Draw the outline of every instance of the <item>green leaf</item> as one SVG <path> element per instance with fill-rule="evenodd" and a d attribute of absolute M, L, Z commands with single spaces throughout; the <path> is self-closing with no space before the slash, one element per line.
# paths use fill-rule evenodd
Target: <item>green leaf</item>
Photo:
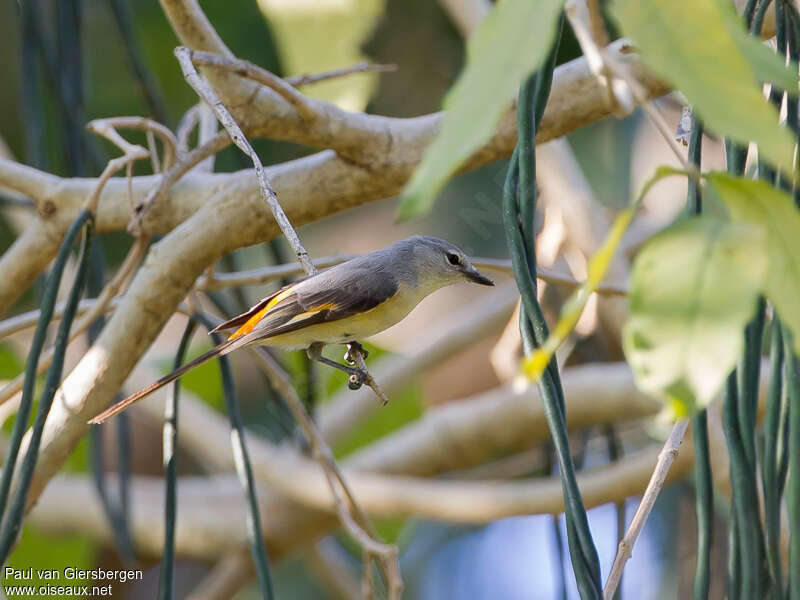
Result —
<path fill-rule="evenodd" d="M 553 42 L 557 20 L 564 0 L 504 0 L 497 3 L 472 37 L 468 46 L 466 67 L 444 101 L 445 114 L 439 134 L 428 149 L 405 190 L 397 217 L 405 220 L 428 211 L 445 182 L 471 154 L 491 137 L 502 112 L 509 104 L 523 79 L 543 63 Z"/>
<path fill-rule="evenodd" d="M 742 353 L 744 342 L 743 329 L 753 314 L 767 268 L 762 233 L 759 228 L 704 216 L 679 222 L 652 238 L 635 259 L 631 280 L 630 303 L 631 316 L 623 331 L 623 346 L 639 387 L 645 391 L 677 403 L 684 413 L 707 405 L 717 393 Z"/>
<path fill-rule="evenodd" d="M 720 173 L 707 176 L 708 187 L 716 193 L 729 209 L 734 220 L 757 226 L 762 229 L 769 264 L 763 292 L 774 305 L 782 320 L 794 333 L 794 351 L 800 355 L 800 213 L 789 194 L 764 182 L 744 179 Z"/>
<path fill-rule="evenodd" d="M 783 90 L 798 90 L 798 66 L 795 62 L 787 65 L 775 51 L 757 38 L 749 34 L 742 28 L 738 15 L 734 14 L 738 27 L 730 30 L 741 51 L 756 75 L 758 81 L 773 84 Z"/>
<path fill-rule="evenodd" d="M 613 6 L 613 12 L 625 34 L 635 39 L 645 62 L 655 71 L 685 94 L 709 128 L 742 144 L 752 141 L 758 144 L 760 152 L 773 164 L 786 171 L 791 171 L 794 142 L 789 132 L 778 125 L 778 113 L 763 96 L 758 80 L 776 78 L 774 61 L 767 61 L 763 50 L 756 51 L 753 43 L 745 42 L 743 25 L 725 0 L 695 0 L 691 2 L 677 2 L 673 0 L 617 0 Z"/>

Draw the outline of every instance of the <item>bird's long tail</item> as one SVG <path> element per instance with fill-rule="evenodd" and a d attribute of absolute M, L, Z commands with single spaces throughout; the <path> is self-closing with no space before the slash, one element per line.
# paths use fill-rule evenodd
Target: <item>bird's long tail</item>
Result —
<path fill-rule="evenodd" d="M 93 418 L 87 422 L 90 424 L 100 424 L 126 409 L 131 405 L 179 378 L 189 371 L 213 358 L 230 350 L 232 343 L 238 341 L 235 339 L 225 341 L 198 357 L 189 362 L 144 388 L 118 402 Z"/>

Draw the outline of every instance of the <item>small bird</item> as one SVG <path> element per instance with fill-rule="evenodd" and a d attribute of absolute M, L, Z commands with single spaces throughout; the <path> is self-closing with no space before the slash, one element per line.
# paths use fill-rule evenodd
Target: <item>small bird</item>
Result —
<path fill-rule="evenodd" d="M 322 347 L 331 344 L 355 345 L 357 340 L 377 334 L 402 320 L 426 296 L 440 288 L 463 281 L 469 281 L 490 286 L 495 284 L 475 268 L 465 254 L 453 244 L 435 237 L 413 236 L 288 285 L 263 299 L 246 312 L 218 325 L 212 332 L 236 328 L 226 341 L 141 390 L 129 396 L 92 419 L 89 423 L 100 423 L 212 358 L 249 345 L 264 345 L 287 349 L 306 349 L 312 359 L 344 371 L 350 375 L 351 387 L 357 388 L 365 375 L 359 369 L 340 364 L 321 355 Z"/>

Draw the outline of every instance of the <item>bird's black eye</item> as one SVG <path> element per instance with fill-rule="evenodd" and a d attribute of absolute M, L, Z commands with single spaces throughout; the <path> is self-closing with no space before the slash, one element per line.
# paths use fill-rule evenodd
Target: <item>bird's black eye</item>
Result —
<path fill-rule="evenodd" d="M 446 255 L 447 259 L 450 264 L 455 266 L 460 264 L 460 260 L 459 256 L 453 253 L 448 252 Z"/>

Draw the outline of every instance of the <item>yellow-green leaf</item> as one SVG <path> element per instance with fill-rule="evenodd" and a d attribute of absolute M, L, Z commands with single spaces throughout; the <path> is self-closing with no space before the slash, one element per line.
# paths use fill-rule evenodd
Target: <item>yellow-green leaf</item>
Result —
<path fill-rule="evenodd" d="M 688 171 L 667 166 L 659 166 L 653 176 L 646 181 L 634 203 L 617 216 L 603 244 L 591 257 L 587 270 L 587 279 L 570 297 L 563 307 L 556 325 L 543 345 L 534 351 L 523 363 L 522 371 L 530 379 L 534 381 L 539 379 L 556 351 L 575 327 L 591 295 L 597 288 L 604 278 L 614 254 L 624 234 L 646 195 L 654 185 L 664 178 L 676 175 L 695 176 Z"/>
<path fill-rule="evenodd" d="M 794 333 L 794 351 L 800 355 L 800 213 L 789 194 L 766 183 L 716 173 L 708 175 L 708 185 L 729 209 L 734 220 L 762 228 L 769 264 L 763 292 L 774 305 L 782 320 Z"/>
<path fill-rule="evenodd" d="M 616 0 L 612 9 L 625 35 L 634 38 L 646 64 L 684 93 L 710 129 L 739 143 L 757 142 L 760 151 L 770 162 L 787 171 L 791 171 L 794 142 L 789 132 L 778 125 L 778 113 L 763 96 L 758 80 L 766 77 L 775 78 L 774 63 L 767 63 L 763 51 L 755 51 L 752 43 L 743 41 L 744 29 L 740 20 L 733 15 L 731 3 L 721 0 Z"/>
<path fill-rule="evenodd" d="M 621 212 L 615 220 L 602 246 L 593 254 L 587 269 L 587 279 L 570 297 L 563 307 L 556 325 L 543 345 L 532 353 L 523 363 L 523 371 L 527 377 L 534 381 L 540 378 L 558 348 L 566 339 L 573 330 L 579 319 L 591 295 L 597 288 L 604 278 L 614 254 L 638 207 L 638 203 Z"/>
<path fill-rule="evenodd" d="M 735 365 L 743 350 L 745 325 L 752 318 L 767 268 L 762 231 L 757 227 L 704 216 L 681 221 L 653 237 L 637 256 L 631 276 L 630 305 L 631 316 L 623 331 L 623 346 L 639 388 L 662 398 L 673 406 L 689 412 L 706 405 L 712 400 Z"/>
<path fill-rule="evenodd" d="M 468 45 L 466 67 L 444 101 L 445 114 L 440 132 L 426 152 L 404 193 L 398 213 L 398 218 L 409 218 L 423 213 L 430 209 L 437 195 L 447 180 L 470 155 L 490 138 L 502 112 L 508 106 L 524 77 L 542 64 L 553 42 L 557 20 L 564 0 L 504 0 L 495 4 L 491 12 L 476 31 Z"/>

